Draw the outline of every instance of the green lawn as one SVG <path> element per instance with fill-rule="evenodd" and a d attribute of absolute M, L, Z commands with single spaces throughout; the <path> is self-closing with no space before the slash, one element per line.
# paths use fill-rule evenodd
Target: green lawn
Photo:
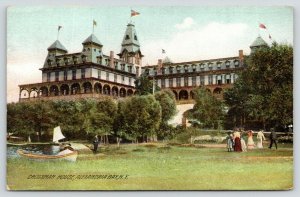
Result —
<path fill-rule="evenodd" d="M 222 148 L 209 148 L 181 147 L 175 146 L 165 147 L 161 144 L 152 146 L 138 145 L 124 145 L 119 149 L 114 146 L 106 147 L 101 147 L 101 154 L 80 154 L 76 163 L 72 163 L 65 161 L 51 162 L 43 162 L 27 160 L 22 158 L 8 159 L 7 164 L 7 184 L 10 189 L 15 190 L 285 190 L 293 188 L 293 150 L 292 145 L 279 145 L 279 150 L 270 150 L 266 148 L 262 150 L 256 150 L 240 153 L 229 153 Z M 57 179 L 58 175 L 84 175 L 128 175 L 127 179 L 78 179 L 74 178 L 70 180 Z M 55 179 L 27 179 L 31 175 L 56 175 Z"/>

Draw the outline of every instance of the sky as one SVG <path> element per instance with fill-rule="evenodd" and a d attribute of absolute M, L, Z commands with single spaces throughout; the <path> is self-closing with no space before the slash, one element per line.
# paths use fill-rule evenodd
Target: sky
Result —
<path fill-rule="evenodd" d="M 189 61 L 236 56 L 241 48 L 246 55 L 250 53 L 250 46 L 257 36 L 261 35 L 266 42 L 270 44 L 269 33 L 276 42 L 293 45 L 293 9 L 289 7 L 215 7 L 193 7 L 189 6 L 171 7 L 88 7 L 79 6 L 57 7 L 10 7 L 7 12 L 7 102 L 17 102 L 19 93 L 18 84 L 38 83 L 42 81 L 42 73 L 38 68 L 42 68 L 47 54 L 47 49 L 57 38 L 58 25 L 62 26 L 59 36 L 59 40 L 67 49 L 69 53 L 80 52 L 82 48 L 82 43 L 92 32 L 93 19 L 98 23 L 93 32 L 103 45 L 103 53 L 109 55 L 109 51 L 120 52 L 121 46 L 127 23 L 132 21 L 135 25 L 142 52 L 144 56 L 143 65 L 151 65 L 157 63 L 158 59 L 168 56 L 173 62 Z M 140 15 L 130 18 L 130 9 L 140 12 Z M 267 30 L 258 28 L 260 22 L 266 26 Z M 162 55 L 162 48 L 167 52 Z"/>

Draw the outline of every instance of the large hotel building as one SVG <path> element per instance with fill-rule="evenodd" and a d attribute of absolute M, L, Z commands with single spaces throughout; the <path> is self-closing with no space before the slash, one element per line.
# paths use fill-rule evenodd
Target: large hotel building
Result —
<path fill-rule="evenodd" d="M 82 42 L 82 48 L 81 52 L 75 53 L 69 53 L 58 39 L 53 44 L 48 47 L 48 53 L 43 66 L 40 70 L 42 71 L 42 83 L 27 84 L 19 85 L 19 101 L 46 100 L 87 98 L 102 98 L 108 96 L 118 98 L 130 96 L 135 93 L 135 87 L 134 82 L 141 74 L 146 75 L 152 80 L 162 89 L 171 89 L 175 95 L 178 103 L 193 102 L 193 89 L 199 86 L 204 86 L 218 98 L 222 98 L 223 89 L 230 88 L 237 78 L 237 73 L 241 70 L 245 68 L 243 50 L 239 50 L 236 56 L 223 58 L 204 60 L 180 62 L 176 63 L 171 61 L 167 56 L 164 60 L 159 59 L 157 65 L 146 66 L 142 67 L 142 59 L 143 57 L 134 24 L 128 23 L 121 45 L 120 53 L 115 54 L 112 50 L 108 56 L 102 53 L 102 44 L 93 33 L 87 39 Z M 252 51 L 259 47 L 264 47 L 269 46 L 259 35 L 250 47 Z"/>

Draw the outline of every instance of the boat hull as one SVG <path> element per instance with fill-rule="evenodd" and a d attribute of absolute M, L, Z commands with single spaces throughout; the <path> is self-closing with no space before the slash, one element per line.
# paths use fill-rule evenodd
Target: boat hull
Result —
<path fill-rule="evenodd" d="M 18 151 L 17 149 L 17 153 L 22 157 L 35 160 L 54 160 L 52 161 L 59 160 L 65 160 L 75 162 L 77 158 L 78 154 L 78 152 L 77 151 L 73 151 L 70 153 L 58 155 L 48 155 L 40 154 L 28 153 L 23 150 L 19 149 Z"/>

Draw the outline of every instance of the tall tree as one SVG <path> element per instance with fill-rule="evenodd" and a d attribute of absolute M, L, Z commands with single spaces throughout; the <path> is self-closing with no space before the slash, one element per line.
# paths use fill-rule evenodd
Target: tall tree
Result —
<path fill-rule="evenodd" d="M 203 127 L 210 128 L 220 128 L 222 125 L 222 121 L 224 117 L 224 107 L 221 101 L 214 97 L 211 92 L 208 92 L 205 88 L 201 87 L 195 90 L 195 100 L 196 104 L 194 106 L 192 110 L 190 110 L 188 116 L 191 118 L 197 119 L 201 124 Z"/>
<path fill-rule="evenodd" d="M 293 48 L 289 45 L 273 43 L 271 47 L 258 49 L 247 58 L 247 68 L 240 76 L 238 80 L 234 85 L 233 89 L 227 91 L 224 95 L 225 100 L 231 110 L 238 106 L 244 108 L 247 115 L 244 119 L 260 121 L 265 128 L 267 127 L 274 126 L 274 124 L 285 126 L 292 123 L 293 115 Z M 238 100 L 231 99 L 238 97 Z"/>
<path fill-rule="evenodd" d="M 153 80 L 150 80 L 148 76 L 144 75 L 141 75 L 135 82 L 135 87 L 138 95 L 142 95 L 153 94 Z M 160 90 L 160 87 L 155 84 L 155 92 Z"/>

